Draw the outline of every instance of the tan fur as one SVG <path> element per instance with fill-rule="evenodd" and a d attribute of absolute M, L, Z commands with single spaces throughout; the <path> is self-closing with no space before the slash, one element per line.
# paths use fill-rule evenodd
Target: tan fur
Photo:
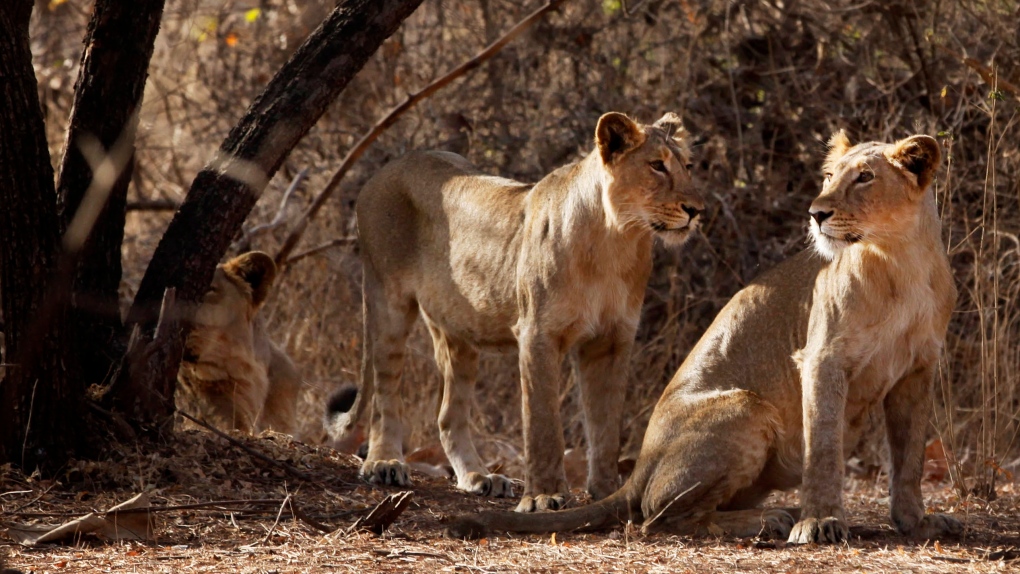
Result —
<path fill-rule="evenodd" d="M 527 478 L 520 512 L 562 506 L 567 490 L 563 464 L 564 444 L 558 408 L 561 365 L 568 350 L 577 347 L 582 371 L 581 393 L 589 447 L 589 491 L 599 499 L 616 489 L 619 440 L 627 364 L 651 266 L 653 235 L 679 245 L 695 229 L 703 201 L 692 187 L 678 117 L 669 113 L 653 126 L 641 126 L 619 112 L 600 117 L 596 131 L 596 149 L 580 162 L 562 167 L 533 186 L 482 174 L 462 157 L 444 152 L 414 152 L 386 166 L 362 189 L 357 206 L 361 253 L 364 261 L 365 354 L 359 403 L 331 413 L 328 426 L 335 437 L 351 427 L 365 403 L 372 401 L 369 450 L 361 473 L 373 483 L 409 485 L 402 449 L 402 421 L 399 378 L 406 337 L 419 312 L 433 337 L 436 360 L 445 381 L 439 423 L 441 438 L 462 490 L 492 496 L 513 495 L 508 478 L 488 473 L 471 440 L 469 424 L 479 349 L 520 349 Z"/>
<path fill-rule="evenodd" d="M 212 283 L 195 315 L 178 375 L 176 401 L 178 408 L 219 428 L 255 432 L 268 428 L 285 433 L 293 432 L 296 421 L 296 404 L 301 385 L 301 378 L 289 357 L 270 340 L 257 313 L 267 294 L 277 271 L 272 259 L 262 252 L 249 252 L 217 266 Z"/>
<path fill-rule="evenodd" d="M 833 141 L 822 192 L 810 207 L 816 252 L 804 251 L 757 279 L 731 299 L 688 356 L 661 397 L 650 420 L 634 473 L 621 489 L 602 502 L 574 510 L 532 516 L 492 513 L 455 520 L 449 532 L 460 537 L 501 530 L 538 532 L 611 525 L 628 518 L 644 522 L 644 528 L 696 533 L 713 530 L 712 524 L 739 536 L 753 535 L 764 528 L 795 543 L 841 541 L 847 534 L 842 498 L 844 444 L 854 444 L 873 405 L 884 405 L 891 456 L 891 515 L 900 533 L 926 538 L 961 532 L 961 523 L 948 516 L 924 513 L 920 485 L 933 378 L 956 293 L 941 236 L 933 192 L 926 189 L 939 165 L 939 145 L 929 136 L 917 136 L 892 144 L 869 143 L 851 147 L 840 134 Z M 756 509 L 772 489 L 788 489 L 801 485 L 801 512 Z"/>

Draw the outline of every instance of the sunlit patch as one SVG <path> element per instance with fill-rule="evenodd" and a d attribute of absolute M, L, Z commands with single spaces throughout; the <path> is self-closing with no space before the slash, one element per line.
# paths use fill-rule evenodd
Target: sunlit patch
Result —
<path fill-rule="evenodd" d="M 819 255 L 828 260 L 832 260 L 845 248 L 862 240 L 864 235 L 854 232 L 848 232 L 839 237 L 832 236 L 824 232 L 816 222 L 812 221 L 810 228 L 813 246 L 815 250 Z"/>

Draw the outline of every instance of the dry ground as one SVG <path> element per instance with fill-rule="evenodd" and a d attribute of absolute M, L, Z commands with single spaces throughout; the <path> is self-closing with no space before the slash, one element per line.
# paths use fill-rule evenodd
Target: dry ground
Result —
<path fill-rule="evenodd" d="M 72 514 L 105 509 L 145 490 L 153 506 L 166 507 L 220 501 L 219 506 L 155 512 L 157 540 L 153 543 L 113 542 L 88 537 L 69 544 L 22 548 L 5 539 L 1 541 L 10 566 L 37 573 L 92 572 L 393 572 L 416 571 L 508 572 L 663 572 L 716 571 L 809 572 L 821 571 L 988 572 L 1015 569 L 1020 552 L 1019 496 L 1011 483 L 1000 487 L 997 501 L 961 500 L 947 483 L 925 483 L 927 503 L 933 510 L 957 512 L 966 518 L 968 532 L 962 540 L 910 541 L 900 538 L 888 527 L 882 477 L 849 480 L 846 493 L 853 540 L 839 547 L 789 547 L 781 542 L 723 537 L 698 539 L 665 535 L 643 536 L 630 527 L 599 533 L 572 533 L 555 536 L 502 536 L 470 542 L 442 538 L 443 517 L 485 508 L 510 508 L 511 501 L 491 501 L 459 494 L 446 479 L 418 476 L 412 505 L 382 537 L 364 532 L 347 533 L 347 528 L 391 491 L 369 487 L 357 480 L 357 460 L 326 447 L 312 447 L 279 435 L 239 439 L 250 448 L 289 465 L 290 469 L 270 464 L 208 432 L 190 431 L 179 434 L 172 443 L 143 452 L 116 448 L 102 462 L 76 462 L 56 481 L 42 481 L 5 468 L 0 470 L 0 521 L 60 523 Z M 794 494 L 771 501 L 777 504 L 796 503 Z M 336 529 L 327 533 L 314 528 L 314 523 Z"/>

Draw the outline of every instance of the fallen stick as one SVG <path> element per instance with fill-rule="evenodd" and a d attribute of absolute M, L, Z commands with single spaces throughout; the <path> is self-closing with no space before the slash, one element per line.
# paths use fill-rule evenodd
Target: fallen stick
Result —
<path fill-rule="evenodd" d="M 345 531 L 349 534 L 361 530 L 367 530 L 380 536 L 406 509 L 413 496 L 413 491 L 404 491 L 388 495 L 366 516 L 360 518 Z"/>

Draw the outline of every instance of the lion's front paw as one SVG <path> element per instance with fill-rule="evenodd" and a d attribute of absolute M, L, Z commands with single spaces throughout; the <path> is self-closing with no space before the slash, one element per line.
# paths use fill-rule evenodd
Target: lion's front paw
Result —
<path fill-rule="evenodd" d="M 483 474 L 476 472 L 469 472 L 466 476 L 464 480 L 459 483 L 458 488 L 470 493 L 482 496 L 499 498 L 510 497 L 514 497 L 513 484 L 511 479 L 505 476 L 498 474 Z"/>
<path fill-rule="evenodd" d="M 905 535 L 910 537 L 922 539 L 937 539 L 945 537 L 953 537 L 961 535 L 964 529 L 963 525 L 959 520 L 952 516 L 944 514 L 929 514 L 924 516 L 911 528 L 899 527 L 900 532 Z"/>
<path fill-rule="evenodd" d="M 762 512 L 762 528 L 761 535 L 768 538 L 780 540 L 788 538 L 796 521 L 792 515 L 785 509 L 767 509 Z"/>
<path fill-rule="evenodd" d="M 515 509 L 516 512 L 528 513 L 537 511 L 554 510 L 562 509 L 565 505 L 567 500 L 567 495 L 560 493 L 549 495 L 542 494 L 538 495 L 526 495 L 522 497 L 521 501 Z"/>
<path fill-rule="evenodd" d="M 848 536 L 848 526 L 839 518 L 831 516 L 823 518 L 806 518 L 795 524 L 788 538 L 789 543 L 796 544 L 817 543 L 821 544 L 830 543 L 838 543 L 846 540 Z"/>
<path fill-rule="evenodd" d="M 362 478 L 372 484 L 377 484 L 406 487 L 411 486 L 411 481 L 409 475 L 409 466 L 404 462 L 397 460 L 366 460 L 363 465 L 360 473 Z"/>

